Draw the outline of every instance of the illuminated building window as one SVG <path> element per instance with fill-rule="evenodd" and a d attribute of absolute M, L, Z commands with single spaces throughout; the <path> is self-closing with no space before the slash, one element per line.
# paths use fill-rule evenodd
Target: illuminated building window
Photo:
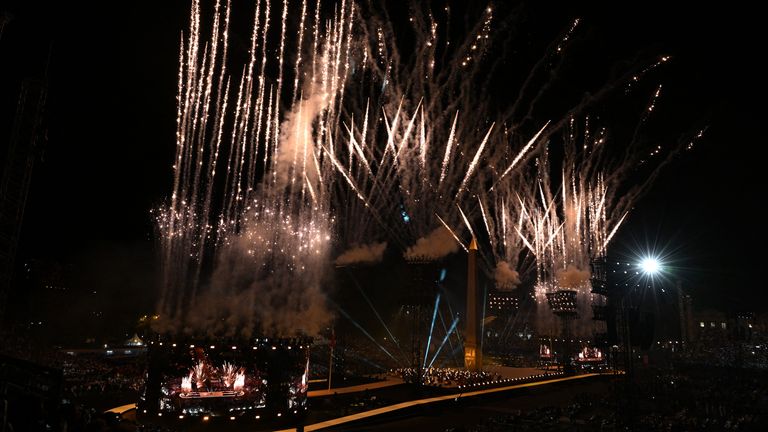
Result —
<path fill-rule="evenodd" d="M 724 329 L 726 329 L 726 323 L 724 322 L 721 323 L 721 328 Z"/>
<path fill-rule="evenodd" d="M 705 323 L 703 321 L 701 322 L 700 323 L 700 327 L 703 327 L 701 328 L 705 327 Z"/>
<path fill-rule="evenodd" d="M 715 328 L 716 326 L 715 322 L 710 322 L 710 326 L 711 328 Z"/>

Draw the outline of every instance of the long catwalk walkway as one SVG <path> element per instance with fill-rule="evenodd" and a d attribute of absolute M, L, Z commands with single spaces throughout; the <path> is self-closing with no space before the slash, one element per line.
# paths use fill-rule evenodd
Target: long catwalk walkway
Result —
<path fill-rule="evenodd" d="M 573 376 L 533 382 L 514 385 L 474 391 L 458 394 L 454 394 L 404 402 L 363 412 L 351 415 L 325 421 L 305 426 L 304 431 L 315 431 L 356 421 L 416 406 L 429 404 L 454 399 L 477 396 L 523 388 L 541 386 L 561 382 L 588 378 L 590 377 L 599 376 L 599 374 L 585 374 Z M 278 432 L 289 432 L 297 430 L 295 428 L 282 430 Z"/>
<path fill-rule="evenodd" d="M 388 377 L 386 380 L 353 386 L 344 387 L 320 390 L 309 391 L 307 394 L 310 398 L 314 397 L 331 396 L 329 395 L 359 392 L 367 390 L 373 390 L 392 386 L 402 384 L 403 380 L 398 378 Z"/>

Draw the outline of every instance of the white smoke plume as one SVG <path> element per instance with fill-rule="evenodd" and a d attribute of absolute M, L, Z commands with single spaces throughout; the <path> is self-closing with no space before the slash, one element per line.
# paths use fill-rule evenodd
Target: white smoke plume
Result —
<path fill-rule="evenodd" d="M 287 114 L 280 131 L 280 143 L 278 149 L 276 171 L 278 184 L 285 188 L 292 179 L 301 184 L 306 173 L 306 178 L 312 186 L 316 188 L 319 175 L 314 160 L 314 153 L 315 144 L 313 140 L 313 124 L 322 111 L 328 107 L 331 98 L 323 94 L 316 94 L 297 102 L 292 111 Z"/>
<path fill-rule="evenodd" d="M 336 265 L 341 266 L 359 263 L 374 263 L 379 262 L 383 259 L 383 254 L 386 248 L 387 244 L 386 242 L 382 242 L 363 245 L 355 246 L 341 254 L 335 261 Z"/>
<path fill-rule="evenodd" d="M 283 2 L 281 24 L 268 30 L 268 21 L 274 18 L 269 2 L 257 1 L 252 30 L 250 55 L 239 77 L 228 72 L 230 65 L 236 72 L 237 60 L 227 57 L 230 6 L 217 3 L 211 20 L 201 16 L 200 1 L 192 0 L 189 32 L 183 35 L 179 56 L 176 152 L 173 185 L 169 200 L 157 212 L 163 278 L 156 327 L 164 332 L 230 337 L 249 337 L 258 333 L 273 336 L 314 335 L 331 319 L 322 290 L 331 260 L 330 241 L 336 219 L 330 214 L 332 185 L 323 176 L 331 172 L 331 152 L 341 126 L 340 106 L 349 71 L 355 18 L 353 1 L 335 10 L 333 18 L 321 20 L 320 2 L 316 4 L 314 26 L 304 4 L 300 21 L 286 18 L 297 13 L 297 3 Z M 210 37 L 205 37 L 209 30 L 201 27 L 201 22 L 210 22 Z M 298 43 L 284 44 L 286 33 Z M 279 28 L 279 46 L 274 36 Z"/>
<path fill-rule="evenodd" d="M 448 229 L 443 226 L 439 226 L 426 236 L 418 239 L 415 245 L 407 249 L 404 255 L 407 260 L 422 258 L 435 259 L 443 257 L 458 250 L 459 246 L 456 240 Z"/>
<path fill-rule="evenodd" d="M 591 274 L 589 270 L 582 270 L 572 264 L 568 264 L 567 268 L 559 270 L 557 273 L 557 277 L 558 285 L 562 288 L 567 288 L 574 289 L 585 286 L 589 281 Z"/>
<path fill-rule="evenodd" d="M 497 263 L 494 275 L 496 283 L 496 288 L 502 291 L 507 291 L 515 289 L 520 283 L 519 273 L 506 261 L 501 261 Z"/>
<path fill-rule="evenodd" d="M 299 334 L 316 335 L 332 318 L 323 291 L 323 271 L 329 244 L 324 235 L 313 236 L 316 240 L 302 244 L 301 232 L 290 218 L 276 224 L 269 218 L 249 222 L 242 232 L 229 238 L 217 251 L 212 273 L 206 286 L 202 287 L 198 295 L 173 316 L 163 317 L 155 326 L 158 331 L 176 332 L 179 324 L 183 333 L 213 337 L 250 337 L 260 334 L 289 337 Z M 274 248 L 275 244 L 284 245 L 284 248 Z"/>

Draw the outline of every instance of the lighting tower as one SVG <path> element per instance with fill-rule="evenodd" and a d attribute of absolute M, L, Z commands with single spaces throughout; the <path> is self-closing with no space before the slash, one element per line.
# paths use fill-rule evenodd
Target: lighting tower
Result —
<path fill-rule="evenodd" d="M 612 346 L 611 358 L 614 368 L 618 368 L 621 361 L 628 379 L 632 374 L 633 365 L 632 356 L 632 335 L 630 329 L 630 318 L 633 312 L 637 310 L 637 306 L 633 305 L 634 291 L 639 285 L 629 275 L 640 275 L 646 282 L 652 280 L 660 273 L 664 273 L 664 265 L 659 259 L 651 255 L 648 255 L 636 262 L 613 260 L 603 257 L 594 258 L 591 263 L 592 275 L 592 293 L 605 297 L 605 306 L 593 305 L 593 319 L 605 321 L 607 330 L 604 340 L 607 346 Z"/>
<path fill-rule="evenodd" d="M 560 318 L 562 325 L 562 330 L 563 346 L 561 358 L 564 372 L 572 372 L 572 368 L 570 362 L 571 355 L 570 350 L 571 326 L 572 321 L 577 317 L 577 305 L 576 301 L 577 291 L 573 290 L 559 290 L 554 292 L 546 294 L 547 301 L 554 314 Z"/>
<path fill-rule="evenodd" d="M 410 363 L 416 374 L 416 384 L 421 384 L 422 369 L 422 358 L 424 354 L 422 343 L 422 338 L 428 327 L 426 310 L 433 301 L 438 292 L 434 276 L 438 260 L 429 256 L 410 257 L 407 261 L 411 280 L 407 292 L 401 298 L 401 303 L 410 318 L 410 326 L 411 354 Z"/>
<path fill-rule="evenodd" d="M 7 298 L 10 292 L 19 238 L 28 194 L 30 187 L 34 163 L 38 157 L 46 139 L 44 121 L 47 93 L 47 81 L 45 77 L 43 79 L 25 78 L 21 85 L 13 127 L 3 170 L 0 179 L 0 323 L 3 320 Z"/>
<path fill-rule="evenodd" d="M 608 270 L 607 261 L 604 256 L 592 258 L 590 263 L 591 269 L 591 291 L 593 299 L 592 310 L 593 314 L 592 319 L 599 322 L 605 322 L 604 331 L 597 332 L 594 336 L 595 341 L 595 345 L 605 353 L 608 352 L 609 347 L 617 343 L 616 328 L 616 313 L 615 309 L 616 297 L 616 291 L 611 289 L 611 285 L 608 280 Z"/>

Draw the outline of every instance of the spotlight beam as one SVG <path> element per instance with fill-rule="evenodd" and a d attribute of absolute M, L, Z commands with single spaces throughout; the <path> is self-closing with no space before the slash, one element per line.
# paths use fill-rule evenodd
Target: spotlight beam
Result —
<path fill-rule="evenodd" d="M 431 345 L 431 341 L 433 333 L 435 321 L 436 321 L 437 314 L 440 301 L 440 293 L 438 293 L 436 299 L 434 307 L 432 320 L 431 323 L 430 330 L 424 355 L 423 363 L 422 367 L 426 366 L 426 363 Z"/>
<path fill-rule="evenodd" d="M 435 353 L 427 368 L 431 368 L 433 363 L 434 363 L 442 349 L 445 344 L 450 336 L 451 332 L 455 329 L 458 323 L 459 319 L 455 318 L 452 323 L 450 328 L 448 332 L 443 339 L 439 347 Z"/>

